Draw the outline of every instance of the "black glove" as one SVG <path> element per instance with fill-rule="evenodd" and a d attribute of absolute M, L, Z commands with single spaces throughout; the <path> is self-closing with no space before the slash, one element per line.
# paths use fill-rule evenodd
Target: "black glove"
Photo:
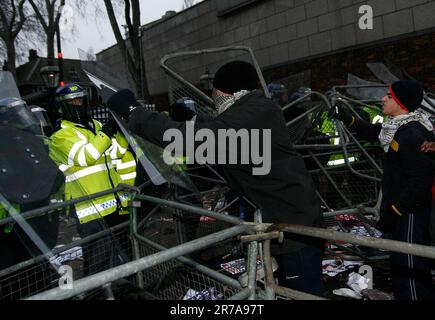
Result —
<path fill-rule="evenodd" d="M 341 121 L 347 126 L 353 123 L 354 119 L 354 118 L 350 111 L 344 106 L 340 105 L 336 105 L 328 112 L 328 116 L 329 118 L 333 118 Z"/>
<path fill-rule="evenodd" d="M 196 113 L 192 110 L 187 107 L 184 103 L 175 103 L 170 106 L 170 108 L 171 116 L 173 120 L 178 122 L 182 122 L 190 120 L 194 117 Z"/>
<path fill-rule="evenodd" d="M 397 223 L 400 218 L 401 213 L 399 211 L 399 213 L 394 210 L 392 205 L 388 205 L 381 211 L 383 211 L 379 221 L 378 220 L 377 227 L 381 232 L 389 234 L 393 232 L 394 232 Z"/>
<path fill-rule="evenodd" d="M 122 89 L 115 93 L 108 99 L 107 103 L 107 107 L 112 111 L 125 120 L 129 119 L 131 112 L 138 106 L 140 106 L 140 104 L 136 99 L 135 95 L 131 90 L 127 89 Z"/>
<path fill-rule="evenodd" d="M 112 137 L 118 130 L 118 126 L 114 118 L 113 117 L 109 117 L 111 118 L 106 122 L 101 129 L 101 131 L 107 135 L 108 137 Z"/>
<path fill-rule="evenodd" d="M 143 107 L 136 107 L 132 112 L 128 120 L 128 121 L 127 125 L 129 130 L 136 134 L 141 135 L 142 131 L 142 129 L 146 126 L 150 127 L 149 126 L 151 125 L 147 122 L 150 117 L 155 113 L 146 109 Z M 165 118 L 167 117 L 163 115 L 162 115 L 161 116 Z"/>

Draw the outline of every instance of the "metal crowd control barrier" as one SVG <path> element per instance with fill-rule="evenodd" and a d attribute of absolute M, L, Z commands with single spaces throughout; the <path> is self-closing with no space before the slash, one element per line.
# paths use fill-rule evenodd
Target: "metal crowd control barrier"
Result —
<path fill-rule="evenodd" d="M 73 289 L 67 290 L 56 287 L 58 279 L 51 274 L 48 283 L 27 291 L 17 298 L 36 299 L 73 299 L 87 294 L 93 299 L 101 288 L 109 289 L 122 279 L 127 279 L 145 293 L 148 299 L 182 299 L 188 290 L 199 292 L 203 289 L 212 288 L 221 299 L 275 299 L 276 295 L 297 299 L 317 300 L 322 298 L 279 286 L 274 281 L 269 241 L 282 237 L 283 231 L 328 240 L 334 242 L 340 241 L 356 245 L 393 251 L 435 259 L 435 248 L 376 238 L 358 236 L 338 231 L 291 225 L 275 225 L 273 233 L 268 231 L 272 224 L 263 223 L 259 217 L 253 222 L 245 222 L 237 217 L 240 213 L 234 209 L 242 197 L 232 194 L 225 181 L 213 168 L 206 166 L 215 176 L 203 175 L 192 168 L 188 169 L 189 176 L 207 186 L 200 192 L 203 199 L 212 198 L 222 193 L 227 197 L 224 205 L 218 208 L 214 203 L 205 209 L 204 200 L 198 202 L 197 194 L 185 193 L 173 186 L 169 186 L 169 200 L 137 193 L 139 190 L 126 186 L 66 203 L 54 205 L 21 214 L 27 218 L 116 191 L 128 190 L 136 196 L 131 204 L 130 223 L 123 224 L 53 250 L 53 255 L 96 240 L 104 241 L 109 234 L 115 244 L 129 235 L 129 239 L 121 243 L 123 250 L 130 253 L 130 261 L 109 265 L 107 270 L 103 270 L 74 281 Z M 286 121 L 296 149 L 302 154 L 317 188 L 317 194 L 323 206 L 327 225 L 338 224 L 336 217 L 343 215 L 354 215 L 361 221 L 369 234 L 373 223 L 366 215 L 378 217 L 381 197 L 379 182 L 383 171 L 373 150 L 377 147 L 366 145 L 351 132 L 336 121 L 328 119 L 327 114 L 332 105 L 326 96 L 318 92 L 311 92 L 283 108 L 284 113 L 293 111 L 302 106 L 302 110 Z M 171 104 L 182 97 L 189 97 L 196 102 L 198 111 L 213 114 L 214 110 L 211 98 L 193 84 L 198 82 L 198 74 L 204 66 L 221 66 L 225 61 L 224 53 L 232 59 L 241 57 L 250 59 L 257 70 L 263 89 L 268 97 L 266 85 L 252 51 L 246 47 L 226 47 L 166 55 L 161 61 L 161 66 L 168 77 Z M 248 279 L 244 287 L 235 279 L 200 263 L 193 254 L 211 245 L 215 250 L 223 241 L 234 240 L 248 243 L 247 272 Z M 12 274 L 16 277 L 23 276 L 28 283 L 30 278 L 26 270 L 39 267 L 46 257 L 42 255 L 0 271 L 0 284 Z M 369 88 L 374 86 L 337 86 L 332 89 L 338 97 L 357 115 L 352 104 L 363 106 L 377 101 L 362 101 L 348 97 L 337 91 L 344 88 Z M 261 255 L 266 275 L 263 286 L 257 284 L 257 255 Z M 214 219 L 215 223 L 201 222 L 188 228 L 189 214 Z M 201 62 L 197 65 L 186 63 L 191 56 Z M 154 205 L 144 212 L 139 203 Z M 13 221 L 12 217 L 0 221 L 0 226 Z M 214 55 L 218 58 L 204 61 L 204 55 Z M 342 163 L 332 157 L 343 154 Z M 242 199 L 250 206 L 250 210 L 257 209 L 246 199 Z M 114 298 L 110 290 L 106 290 L 108 299 Z M 178 71 L 175 65 L 179 61 L 184 62 Z M 183 72 L 190 75 L 191 79 L 181 76 Z M 313 97 L 320 100 L 306 103 Z M 19 278 L 16 287 L 22 282 Z M 327 134 L 321 135 L 323 129 Z M 332 127 L 327 128 L 325 122 Z"/>
<path fill-rule="evenodd" d="M 270 251 L 270 240 L 279 237 L 281 232 L 286 232 L 328 240 L 342 241 L 368 247 L 387 250 L 435 259 L 435 248 L 431 247 L 389 240 L 358 236 L 341 232 L 305 226 L 282 224 L 273 225 L 269 223 L 251 222 L 244 222 L 235 217 L 231 217 L 207 210 L 168 200 L 145 195 L 137 195 L 136 200 L 132 202 L 132 234 L 139 243 L 152 246 L 160 252 L 142 257 L 136 255 L 132 261 L 123 264 L 81 279 L 74 282 L 72 289 L 53 288 L 25 298 L 32 300 L 51 299 L 67 299 L 105 286 L 123 278 L 134 275 L 139 277 L 140 273 L 169 261 L 176 259 L 188 265 L 198 272 L 203 273 L 215 281 L 223 283 L 228 287 L 233 288 L 232 295 L 227 297 L 231 299 L 274 299 L 276 294 L 293 299 L 304 299 L 315 300 L 324 298 L 315 296 L 278 286 L 273 279 Z M 181 244 L 171 248 L 165 248 L 138 234 L 137 207 L 137 200 L 148 202 L 161 206 L 165 206 L 188 211 L 199 215 L 222 219 L 234 226 L 222 231 Z M 248 288 L 242 288 L 239 282 L 216 271 L 201 265 L 189 258 L 184 256 L 199 249 L 211 246 L 226 239 L 246 234 L 244 241 L 250 243 Z M 264 251 L 262 252 L 266 266 L 266 275 L 265 290 L 260 289 L 256 283 L 256 260 L 258 248 L 257 244 L 264 241 Z M 2 278 L 13 269 L 1 271 Z M 13 271 L 18 270 L 22 266 L 14 267 Z M 268 232 L 272 226 L 274 231 Z M 82 243 L 89 239 L 82 239 Z M 44 209 L 51 210 L 50 206 Z"/>
<path fill-rule="evenodd" d="M 323 142 L 316 141 L 317 137 L 309 134 L 314 128 L 318 131 L 325 128 L 320 122 L 331 108 L 330 102 L 326 96 L 318 92 L 310 92 L 303 97 L 283 107 L 284 114 L 292 113 L 293 109 L 313 97 L 321 100 L 310 105 L 303 111 L 290 119 L 286 119 L 289 132 L 296 149 L 302 154 L 317 188 L 317 194 L 325 210 L 332 212 L 339 210 L 357 208 L 352 214 L 364 222 L 366 227 L 367 222 L 362 213 L 369 213 L 375 217 L 379 216 L 380 179 L 382 171 L 372 154 L 374 148 L 367 148 L 361 145 L 360 141 L 338 123 L 329 122 L 328 137 L 323 137 Z M 177 53 L 164 56 L 161 60 L 160 64 L 168 79 L 170 103 L 173 103 L 183 97 L 188 97 L 194 100 L 198 111 L 211 114 L 215 113 L 210 93 L 197 85 L 200 80 L 208 80 L 209 90 L 211 90 L 211 79 L 210 73 L 226 62 L 238 59 L 251 61 L 256 69 L 266 96 L 270 96 L 260 69 L 251 50 L 246 47 L 227 47 L 219 48 Z M 339 224 L 334 215 L 326 217 L 329 225 Z M 191 204 L 197 204 L 185 195 L 176 199 Z M 340 154 L 344 156 L 340 159 L 333 158 Z M 324 159 L 330 159 L 327 166 Z M 348 160 L 357 157 L 354 162 Z M 370 229 L 367 225 L 366 229 L 370 234 Z M 200 76 L 205 71 L 204 75 Z"/>
<path fill-rule="evenodd" d="M 326 96 L 318 92 L 309 92 L 308 94 L 283 108 L 284 113 L 294 109 L 290 107 L 298 105 L 312 97 L 320 98 L 320 103 L 316 103 L 294 118 L 288 120 L 287 125 L 295 147 L 302 154 L 309 168 L 317 189 L 318 196 L 325 209 L 331 212 L 343 209 L 355 208 L 360 206 L 373 207 L 379 202 L 378 197 L 380 193 L 380 180 L 381 170 L 375 159 L 364 148 L 355 137 L 337 124 L 337 129 L 331 120 L 331 126 L 334 126 L 326 144 L 313 141 L 301 141 L 308 131 L 314 129 L 306 127 L 307 121 L 320 127 L 318 118 L 332 107 Z M 210 73 L 226 62 L 237 59 L 251 61 L 256 69 L 264 91 L 269 96 L 265 81 L 251 49 L 247 47 L 227 47 L 176 53 L 167 55 L 162 58 L 160 64 L 168 79 L 170 103 L 173 103 L 183 97 L 188 97 L 194 100 L 198 111 L 211 114 L 215 112 L 210 94 L 198 85 L 201 79 L 211 81 Z M 341 165 L 325 166 L 324 159 L 332 158 L 330 163 L 342 161 Z M 358 154 L 358 160 L 353 164 L 347 158 Z M 340 160 L 332 159 L 339 153 L 347 155 Z M 335 144 L 328 143 L 334 139 L 343 141 Z M 208 77 L 199 77 L 204 72 Z"/>
<path fill-rule="evenodd" d="M 0 288 L 13 290 L 9 296 L 3 293 L 3 298 L 12 298 L 16 299 L 25 298 L 38 292 L 47 290 L 54 286 L 59 279 L 59 275 L 52 273 L 45 283 L 35 287 L 23 288 L 23 284 L 31 282 L 31 278 L 43 264 L 47 270 L 47 262 L 44 254 L 11 267 L 0 271 Z M 222 293 L 222 298 L 228 298 L 234 295 L 239 298 L 246 295 L 246 291 L 241 288 L 237 281 L 201 265 L 190 259 L 180 258 L 181 262 L 192 267 L 190 273 L 183 279 L 184 283 L 178 284 L 178 291 L 181 292 L 189 287 L 198 288 L 210 286 L 214 287 Z M 132 250 L 133 259 L 137 260 L 145 256 L 159 256 L 157 252 L 164 247 L 140 235 L 137 231 L 137 227 L 145 224 L 145 219 L 138 224 L 136 208 L 132 207 L 132 222 L 133 234 L 132 243 L 122 243 L 127 251 Z M 22 217 L 28 218 L 33 217 L 83 201 L 95 198 L 108 193 L 123 190 L 129 190 L 136 194 L 136 189 L 127 186 L 110 190 L 93 195 L 23 213 Z M 197 241 L 197 246 L 185 244 L 186 253 L 234 236 L 247 228 L 245 227 L 228 230 L 224 230 L 204 237 Z M 127 231 L 128 223 L 124 223 L 109 230 L 103 231 L 60 248 L 53 249 L 52 253 L 57 254 L 77 246 L 83 245 L 112 233 Z M 223 215 L 216 216 L 211 212 L 207 210 L 196 208 L 201 214 L 213 216 L 231 224 L 238 224 L 240 220 L 234 217 Z M 180 266 L 173 264 L 171 256 L 161 262 L 169 261 L 166 265 L 159 262 L 159 266 L 164 265 L 164 270 L 154 270 L 154 275 L 160 271 L 165 276 L 168 270 Z M 145 218 L 150 217 L 161 205 L 173 204 L 162 199 L 152 197 L 148 199 L 151 203 L 156 200 L 160 204 L 149 212 Z M 137 285 L 143 288 L 145 283 L 151 277 L 141 277 L 136 271 L 138 281 Z M 179 299 L 183 296 L 174 296 L 170 294 L 157 295 L 157 298 Z M 168 249 L 177 254 L 184 252 L 178 247 Z M 12 222 L 10 217 L 0 221 L 0 225 Z M 178 209 L 194 208 L 180 203 Z M 107 282 L 100 286 L 92 287 L 96 289 L 105 286 L 111 282 Z M 39 278 L 49 277 L 44 274 L 39 274 Z M 157 263 L 153 262 L 147 266 L 151 267 Z M 154 259 L 146 259 L 145 264 Z M 117 267 L 110 264 L 111 268 Z M 15 276 L 13 280 L 10 275 Z M 93 299 L 95 296 L 89 295 Z"/>
<path fill-rule="evenodd" d="M 167 76 L 169 84 L 169 96 L 171 104 L 184 97 L 188 97 L 196 102 L 196 106 L 198 111 L 210 114 L 214 114 L 215 110 L 212 99 L 203 91 L 193 84 L 200 83 L 201 73 L 206 72 L 206 75 L 213 68 L 217 69 L 221 65 L 230 60 L 237 58 L 250 61 L 256 69 L 262 87 L 267 97 L 270 96 L 260 68 L 252 51 L 249 47 L 240 46 L 225 47 L 183 52 L 165 55 L 160 61 L 160 65 Z M 181 75 L 182 71 L 186 74 L 191 74 L 191 78 L 187 79 Z M 192 64 L 192 70 L 186 70 L 184 66 Z M 204 80 L 209 81 L 208 85 L 211 85 L 212 77 Z M 196 61 L 188 60 L 193 57 L 197 60 Z"/>
<path fill-rule="evenodd" d="M 382 170 L 377 159 L 373 157 L 373 151 L 377 146 L 362 146 L 364 142 L 359 139 L 338 121 L 331 119 L 328 113 L 332 107 L 328 98 L 320 92 L 308 91 L 305 95 L 283 107 L 283 110 L 295 149 L 301 153 L 309 170 L 317 188 L 317 193 L 320 200 L 325 209 L 331 212 L 354 208 L 367 208 L 366 212 L 379 216 L 377 205 L 379 203 L 380 185 Z M 311 102 L 312 98 L 319 99 Z"/>

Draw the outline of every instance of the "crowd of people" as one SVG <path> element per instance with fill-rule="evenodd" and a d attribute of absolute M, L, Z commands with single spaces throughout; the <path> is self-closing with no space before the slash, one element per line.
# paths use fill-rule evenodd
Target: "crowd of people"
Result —
<path fill-rule="evenodd" d="M 232 61 L 220 67 L 214 76 L 212 98 L 218 114 L 215 118 L 196 111 L 193 100 L 183 99 L 170 107 L 170 115 L 145 110 L 130 91 L 124 90 L 114 93 L 107 103 L 109 108 L 126 122 L 131 132 L 163 148 L 170 143 L 165 137 L 165 132 L 174 128 L 188 137 L 187 130 L 192 126 L 195 133 L 205 129 L 214 132 L 233 129 L 270 130 L 271 171 L 261 176 L 252 175 L 254 163 L 221 164 L 218 168 L 225 178 L 230 188 L 250 201 L 261 211 L 264 223 L 301 225 L 320 228 L 324 227 L 323 216 L 315 186 L 302 157 L 292 146 L 292 140 L 286 124 L 295 115 L 283 114 L 282 107 L 308 93 L 310 89 L 304 88 L 291 97 L 282 84 L 274 83 L 268 86 L 273 98 L 267 98 L 260 86 L 259 76 L 251 64 L 241 61 Z M 378 227 L 392 239 L 412 244 L 431 245 L 430 224 L 432 203 L 434 132 L 428 113 L 420 108 L 423 98 L 423 88 L 417 81 L 401 80 L 392 84 L 383 100 L 384 123 L 372 123 L 370 116 L 365 120 L 350 112 L 346 106 L 338 104 L 325 116 L 325 121 L 339 121 L 365 138 L 379 143 L 385 154 L 382 183 L 383 205 Z M 57 89 L 55 99 L 62 117 L 56 124 L 48 142 L 49 156 L 64 176 L 63 202 L 115 188 L 120 184 L 138 185 L 136 156 L 113 117 L 103 125 L 91 117 L 86 91 L 77 84 L 68 84 Z M 272 253 L 278 262 L 277 281 L 282 286 L 321 296 L 325 293 L 322 275 L 322 261 L 325 245 L 323 240 L 287 233 L 283 242 L 273 242 Z M 83 238 L 128 220 L 129 193 L 114 192 L 70 206 L 69 213 L 76 221 L 78 233 Z M 435 299 L 435 291 L 431 273 L 431 261 L 425 258 L 392 252 L 390 260 L 394 295 L 397 299 L 410 300 Z M 95 244 L 86 247 L 84 254 L 85 274 L 89 275 L 101 271 L 114 259 L 123 259 L 122 254 L 114 254 L 110 244 L 104 250 L 106 257 L 97 259 L 102 249 Z M 19 105 L 1 100 L 0 105 L 0 126 L 13 126 L 17 124 L 3 120 L 4 110 L 11 110 Z M 26 256 L 2 248 L 2 257 L 5 253 L 11 257 L 2 269 L 23 261 Z M 0 231 L 0 244 L 12 241 L 11 229 Z M 0 217 L 5 218 L 8 211 L 4 205 L 0 210 Z M 29 130 L 32 126 L 18 126 L 20 130 Z M 60 188 L 58 182 L 51 193 Z M 45 201 L 37 204 L 48 204 L 48 194 Z M 185 146 L 192 142 L 182 141 Z M 18 235 L 14 241 L 22 239 Z M 21 206 L 23 212 L 27 207 Z"/>

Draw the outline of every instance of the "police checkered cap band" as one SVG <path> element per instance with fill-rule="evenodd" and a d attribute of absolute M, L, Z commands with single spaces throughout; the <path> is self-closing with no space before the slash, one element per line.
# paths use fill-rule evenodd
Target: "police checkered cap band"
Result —
<path fill-rule="evenodd" d="M 56 100 L 60 102 L 63 101 L 86 97 L 87 95 L 85 91 L 81 91 L 79 92 L 75 92 L 71 93 L 61 96 L 57 97 Z"/>

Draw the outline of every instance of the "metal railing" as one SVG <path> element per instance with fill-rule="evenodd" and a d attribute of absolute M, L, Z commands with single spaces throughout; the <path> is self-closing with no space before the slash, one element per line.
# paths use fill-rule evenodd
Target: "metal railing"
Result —
<path fill-rule="evenodd" d="M 151 255 L 143 257 L 135 256 L 134 260 L 73 282 L 73 289 L 69 290 L 54 288 L 27 298 L 32 300 L 45 299 L 68 299 L 87 291 L 105 286 L 117 280 L 133 275 L 139 275 L 142 271 L 171 260 L 176 259 L 202 273 L 237 290 L 231 298 L 245 298 L 256 299 L 262 297 L 272 299 L 277 294 L 293 299 L 323 299 L 305 293 L 281 287 L 273 283 L 273 277 L 270 261 L 270 240 L 278 238 L 285 232 L 334 241 L 341 241 L 358 245 L 408 254 L 435 259 L 435 247 L 412 244 L 390 240 L 358 236 L 336 231 L 298 225 L 280 224 L 273 225 L 269 223 L 251 222 L 244 222 L 237 218 L 168 200 L 144 195 L 137 195 L 137 200 L 149 202 L 162 206 L 176 208 L 202 216 L 204 215 L 225 221 L 236 226 L 170 248 L 166 248 L 140 235 L 137 231 L 137 206 L 132 201 L 132 209 L 133 225 L 132 234 L 139 243 L 149 245 L 161 251 Z M 208 247 L 226 239 L 246 235 L 243 240 L 251 243 L 249 257 L 249 286 L 243 289 L 237 281 L 216 271 L 202 265 L 191 259 L 184 256 L 202 248 Z M 266 267 L 266 293 L 259 291 L 256 282 L 256 262 L 258 243 L 264 243 L 262 253 Z M 21 264 L 0 272 L 2 277 L 11 272 L 16 271 L 30 263 L 26 261 Z M 96 234 L 72 244 L 68 247 L 81 244 L 100 235 Z M 43 255 L 34 259 L 35 260 L 43 259 Z M 274 232 L 268 232 L 272 225 Z M 118 225 L 113 231 L 123 227 Z M 45 210 L 52 210 L 49 205 Z M 56 254 L 60 249 L 52 251 Z"/>
<path fill-rule="evenodd" d="M 168 77 L 169 87 L 169 96 L 171 104 L 183 97 L 188 97 L 194 100 L 198 111 L 213 115 L 215 112 L 213 101 L 210 96 L 209 96 L 192 83 L 197 83 L 201 80 L 198 74 L 197 80 L 193 78 L 191 82 L 187 81 L 173 65 L 180 60 L 185 63 L 180 65 L 186 65 L 185 61 L 182 59 L 188 59 L 194 57 L 198 59 L 198 60 L 205 56 L 207 56 L 219 54 L 219 60 L 222 64 L 224 53 L 233 54 L 239 54 L 241 53 L 246 55 L 256 70 L 263 90 L 266 96 L 270 97 L 268 89 L 260 68 L 251 48 L 243 46 L 231 46 L 225 47 L 182 52 L 165 55 L 160 62 L 161 67 Z M 209 65 L 215 64 L 216 60 L 210 59 L 203 65 L 204 71 L 209 69 Z"/>

